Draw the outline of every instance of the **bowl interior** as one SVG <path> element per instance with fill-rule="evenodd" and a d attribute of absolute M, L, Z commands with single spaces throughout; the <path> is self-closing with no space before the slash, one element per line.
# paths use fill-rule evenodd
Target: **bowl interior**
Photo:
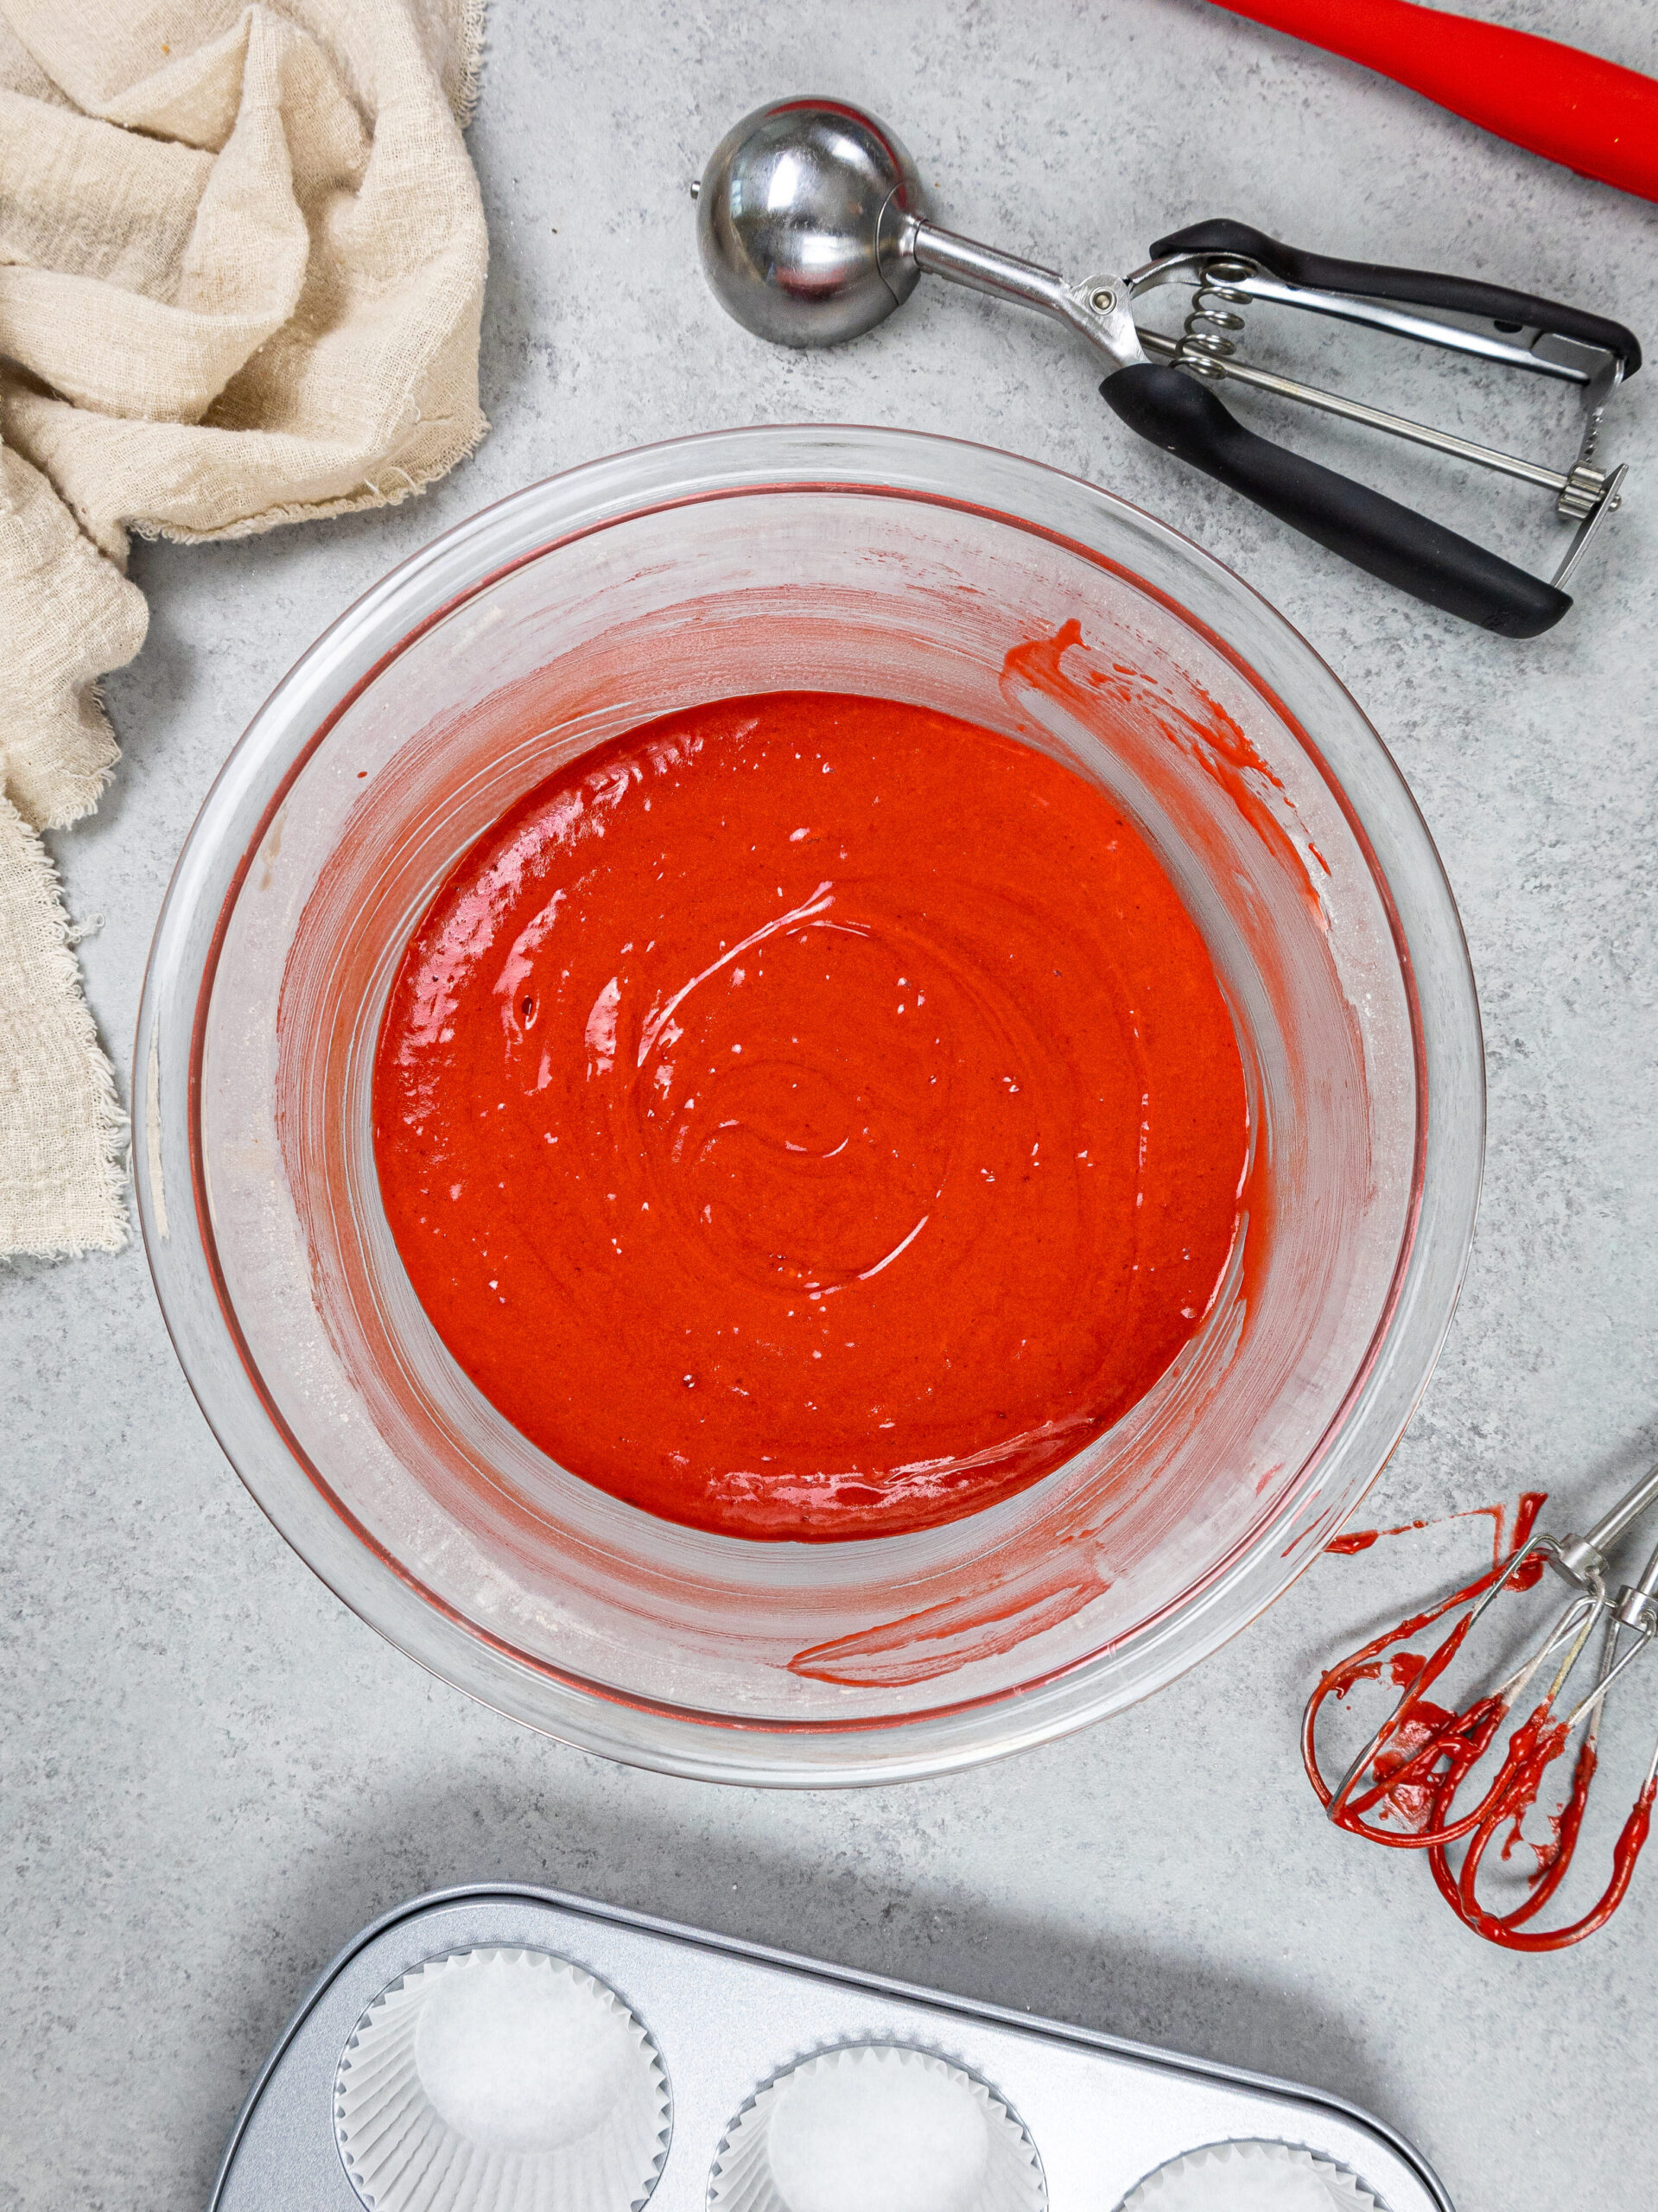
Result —
<path fill-rule="evenodd" d="M 588 1739 L 680 1764 L 662 1745 L 688 1726 L 746 1732 L 787 1766 L 791 1740 L 940 1725 L 1088 1675 L 1096 1711 L 1152 1687 L 1264 1601 L 1264 1556 L 1314 1525 L 1308 1507 L 1398 1311 L 1421 1211 L 1427 1103 L 1422 1012 L 1395 898 L 1360 808 L 1280 695 L 1236 648 L 1128 563 L 1043 522 L 908 486 L 804 478 L 639 503 L 519 554 L 416 624 L 294 748 L 229 886 L 198 999 L 193 1149 L 219 1301 L 258 1399 L 346 1554 L 400 1589 L 400 1642 L 524 1719 L 573 1733 L 572 1711 L 610 1708 Z M 858 691 L 915 702 L 1021 738 L 1109 788 L 1153 842 L 1205 936 L 1235 1018 L 1249 1089 L 1253 1138 L 1240 1246 L 1204 1325 L 1156 1388 L 1103 1438 L 1020 1497 L 937 1530 L 844 1545 L 753 1544 L 663 1522 L 590 1487 L 538 1452 L 481 1397 L 452 1361 L 412 1293 L 385 1226 L 372 1159 L 368 1098 L 377 1026 L 409 932 L 467 843 L 537 780 L 631 725 L 702 700 L 775 689 Z"/>

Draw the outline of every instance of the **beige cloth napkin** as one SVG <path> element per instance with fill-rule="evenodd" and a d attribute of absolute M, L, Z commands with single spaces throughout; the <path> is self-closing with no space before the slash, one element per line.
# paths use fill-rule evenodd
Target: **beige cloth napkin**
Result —
<path fill-rule="evenodd" d="M 487 245 L 477 185 L 461 139 L 480 55 L 480 0 L 0 0 L 0 1255 L 116 1249 L 125 1238 L 124 1117 L 85 1000 L 54 874 L 39 836 L 93 809 L 118 756 L 96 681 L 139 650 L 147 610 L 124 569 L 130 531 L 185 539 L 230 537 L 400 499 L 450 468 L 480 437 L 476 356 Z"/>

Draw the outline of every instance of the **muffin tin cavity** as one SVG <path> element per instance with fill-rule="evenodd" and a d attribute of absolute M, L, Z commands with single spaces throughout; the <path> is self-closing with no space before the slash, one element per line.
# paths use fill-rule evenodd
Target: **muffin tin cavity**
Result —
<path fill-rule="evenodd" d="M 493 1948 L 451 1952 L 423 1962 L 384 1989 L 360 2017 L 338 2062 L 334 2095 L 334 2129 L 346 2171 L 359 2199 L 374 2212 L 634 2212 L 651 2195 L 667 2154 L 671 2107 L 665 2069 L 651 2034 L 611 1988 L 568 1960 L 539 1949 Z"/>
<path fill-rule="evenodd" d="M 895 2044 L 866 2044 L 829 2050 L 790 2068 L 764 2086 L 734 2118 L 716 2155 L 708 2196 L 712 2212 L 1045 2212 L 1047 2195 L 1039 2159 L 1025 2126 L 1001 2097 L 969 2073 L 929 2053 Z"/>
<path fill-rule="evenodd" d="M 1304 2149 L 1275 2140 L 1235 2140 L 1203 2146 L 1166 2163 L 1140 2181 L 1122 2202 L 1118 2212 L 1384 2212 L 1378 2201 L 1350 2171 Z"/>

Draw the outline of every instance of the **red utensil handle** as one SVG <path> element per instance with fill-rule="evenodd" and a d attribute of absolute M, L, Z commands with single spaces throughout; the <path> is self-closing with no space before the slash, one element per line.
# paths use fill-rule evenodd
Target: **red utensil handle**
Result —
<path fill-rule="evenodd" d="M 1230 11 L 1298 37 L 1383 73 L 1496 135 L 1638 196 L 1658 200 L 1658 80 L 1560 42 L 1400 0 L 1218 0 Z"/>

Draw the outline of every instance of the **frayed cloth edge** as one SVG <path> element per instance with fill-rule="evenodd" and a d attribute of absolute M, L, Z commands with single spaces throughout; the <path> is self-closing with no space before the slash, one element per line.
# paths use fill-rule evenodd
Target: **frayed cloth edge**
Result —
<path fill-rule="evenodd" d="M 60 1259 L 93 1251 L 117 1252 L 125 1248 L 131 1228 L 126 1198 L 131 1127 L 117 1090 L 114 1071 L 85 994 L 83 977 L 73 949 L 60 872 L 41 836 L 18 815 L 25 870 L 34 874 L 30 888 L 48 925 L 41 981 L 62 997 L 79 1077 L 91 1086 L 107 1223 L 100 1232 L 79 1239 L 67 1236 L 4 1243 L 0 1260 L 21 1258 Z"/>

